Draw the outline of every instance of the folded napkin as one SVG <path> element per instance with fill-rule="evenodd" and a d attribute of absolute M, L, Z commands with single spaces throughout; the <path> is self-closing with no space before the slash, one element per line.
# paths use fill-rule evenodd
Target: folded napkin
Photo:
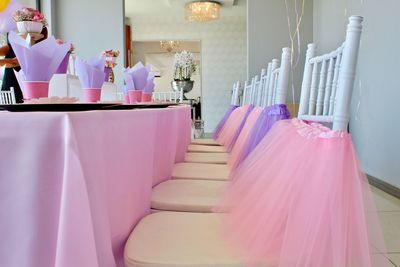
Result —
<path fill-rule="evenodd" d="M 17 28 L 16 23 L 13 18 L 13 16 L 14 12 L 15 12 L 23 7 L 18 1 L 14 0 L 10 0 L 7 5 L 5 3 L 7 1 L 0 1 L 4 3 L 0 4 L 0 33 L 6 33 L 11 31 Z M 5 7 L 2 5 L 4 4 L 6 5 Z"/>
<path fill-rule="evenodd" d="M 124 72 L 124 78 L 125 82 L 128 87 L 129 90 L 144 90 L 145 87 L 147 83 L 147 79 L 149 74 L 150 65 L 145 67 L 141 62 L 138 62 L 134 67 L 125 69 Z"/>
<path fill-rule="evenodd" d="M 9 40 L 18 60 L 27 81 L 49 81 L 57 70 L 60 64 L 70 49 L 70 43 L 60 44 L 57 43 L 55 38 L 51 36 L 37 44 L 31 46 L 22 38 L 14 32 L 9 32 Z"/>
<path fill-rule="evenodd" d="M 154 81 L 154 73 L 153 75 L 150 71 L 147 81 L 147 82 L 145 86 L 144 91 L 145 93 L 150 94 L 153 92 L 155 86 Z"/>
<path fill-rule="evenodd" d="M 76 57 L 75 68 L 80 81 L 83 88 L 101 88 L 104 82 L 104 75 L 105 59 L 104 57 L 98 58 L 93 58 L 89 60 L 85 61 L 82 60 L 78 57 Z"/>

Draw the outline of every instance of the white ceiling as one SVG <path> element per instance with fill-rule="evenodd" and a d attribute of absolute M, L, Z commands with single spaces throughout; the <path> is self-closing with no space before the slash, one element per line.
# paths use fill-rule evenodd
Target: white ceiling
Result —
<path fill-rule="evenodd" d="M 194 0 L 125 0 L 125 9 L 126 17 L 131 17 L 145 15 L 153 15 L 169 13 L 169 14 L 184 15 L 184 7 L 188 2 L 192 2 Z M 222 5 L 221 12 L 221 16 L 246 16 L 246 4 L 247 0 L 218 0 Z"/>

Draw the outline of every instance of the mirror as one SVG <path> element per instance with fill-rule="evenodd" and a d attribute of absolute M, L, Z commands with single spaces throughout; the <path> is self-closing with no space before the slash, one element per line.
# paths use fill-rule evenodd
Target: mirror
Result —
<path fill-rule="evenodd" d="M 141 61 L 144 65 L 149 64 L 156 77 L 155 80 L 155 91 L 163 92 L 173 90 L 171 83 L 173 81 L 174 71 L 174 62 L 175 54 L 183 51 L 187 51 L 192 53 L 195 59 L 196 66 L 196 72 L 192 75 L 191 80 L 194 81 L 193 88 L 187 93 L 185 95 L 188 100 L 196 100 L 201 97 L 201 41 L 191 41 L 173 40 L 166 41 L 160 40 L 158 41 L 136 41 L 132 42 L 132 63 L 133 65 Z"/>

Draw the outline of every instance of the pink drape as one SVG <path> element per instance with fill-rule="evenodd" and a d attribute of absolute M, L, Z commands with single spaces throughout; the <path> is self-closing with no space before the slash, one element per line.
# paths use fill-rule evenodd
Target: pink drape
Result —
<path fill-rule="evenodd" d="M 99 111 L 68 113 L 16 113 L 0 112 L 0 141 L 2 158 L 0 162 L 0 234 L 1 238 L 0 253 L 0 266 L 38 266 L 42 267 L 101 266 L 123 266 L 122 256 L 124 244 L 134 225 L 149 212 L 152 185 L 169 176 L 175 160 L 183 157 L 185 148 L 190 141 L 190 107 L 183 106 L 175 108 L 122 111 Z"/>

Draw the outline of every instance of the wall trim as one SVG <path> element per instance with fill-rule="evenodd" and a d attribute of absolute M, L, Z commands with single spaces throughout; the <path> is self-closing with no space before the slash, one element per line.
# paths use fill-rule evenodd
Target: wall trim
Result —
<path fill-rule="evenodd" d="M 369 181 L 370 184 L 395 197 L 400 199 L 400 188 L 397 187 L 386 182 L 382 180 L 377 178 L 370 175 L 367 175 L 367 177 Z"/>

